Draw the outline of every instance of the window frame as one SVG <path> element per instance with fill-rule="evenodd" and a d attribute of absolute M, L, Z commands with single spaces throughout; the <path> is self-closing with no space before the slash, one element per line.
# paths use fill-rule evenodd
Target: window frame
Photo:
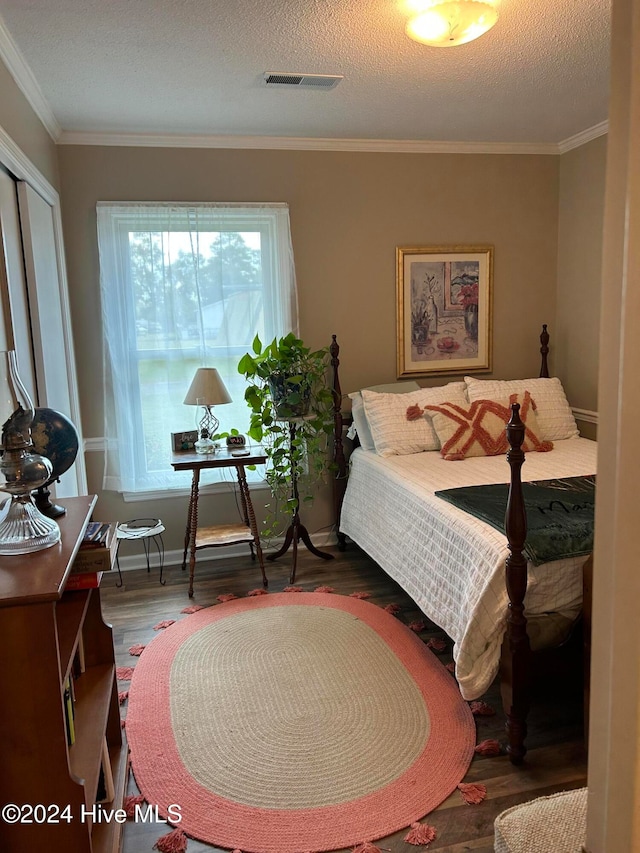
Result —
<path fill-rule="evenodd" d="M 230 233 L 254 232 L 260 234 L 263 318 L 264 328 L 276 330 L 275 337 L 297 330 L 297 301 L 287 204 L 282 203 L 265 204 L 97 202 L 104 212 L 102 222 L 107 216 L 113 253 L 111 274 L 117 276 L 117 282 L 106 285 L 101 253 L 101 291 L 103 298 L 103 332 L 105 340 L 105 429 L 107 451 L 113 444 L 107 424 L 107 408 L 111 405 L 116 443 L 121 444 L 121 436 L 134 434 L 126 451 L 133 470 L 126 477 L 136 485 L 129 489 L 122 483 L 123 475 L 108 476 L 106 464 L 103 488 L 114 490 L 114 478 L 120 482 L 116 489 L 126 500 L 149 500 L 184 493 L 189 486 L 185 483 L 169 484 L 178 476 L 170 467 L 170 450 L 167 451 L 167 468 L 149 470 L 145 446 L 142 391 L 139 368 L 141 360 L 155 350 L 139 350 L 136 334 L 135 288 L 132 275 L 130 235 L 137 232 Z M 117 381 L 108 336 L 109 323 L 105 319 L 105 295 L 108 291 L 108 299 L 120 299 L 118 313 L 123 323 L 117 334 L 125 340 L 120 345 L 126 367 L 124 377 L 128 400 L 127 427 L 122 417 L 115 388 L 109 395 L 106 371 L 110 371 L 112 388 L 114 381 L 122 382 L 122 362 L 118 370 Z M 203 491 L 228 491 L 230 483 L 215 469 L 210 473 L 211 482 L 203 483 Z M 211 212 L 216 224 L 191 217 L 191 212 Z M 157 485 L 153 481 L 167 472 L 167 485 Z M 195 348 L 192 356 L 205 362 L 203 352 Z M 283 234 L 283 218 L 277 214 L 285 209 L 287 233 Z M 287 315 L 287 299 L 292 303 Z M 216 218 L 224 216 L 224 225 Z M 178 223 L 170 221 L 180 216 Z M 261 476 L 254 487 L 263 481 Z M 144 220 L 139 217 L 142 209 Z"/>

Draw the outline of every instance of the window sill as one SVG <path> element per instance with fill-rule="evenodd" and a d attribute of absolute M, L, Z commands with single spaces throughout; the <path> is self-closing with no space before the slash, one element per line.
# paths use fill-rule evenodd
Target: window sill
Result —
<path fill-rule="evenodd" d="M 147 491 L 127 492 L 121 492 L 124 503 L 135 502 L 161 500 L 166 500 L 176 498 L 186 498 L 190 497 L 191 492 L 190 488 L 168 489 L 156 489 Z M 237 481 L 227 481 L 202 485 L 199 490 L 199 495 L 232 493 L 237 487 Z M 265 480 L 258 482 L 248 484 L 251 492 L 262 490 L 268 490 L 268 485 Z"/>

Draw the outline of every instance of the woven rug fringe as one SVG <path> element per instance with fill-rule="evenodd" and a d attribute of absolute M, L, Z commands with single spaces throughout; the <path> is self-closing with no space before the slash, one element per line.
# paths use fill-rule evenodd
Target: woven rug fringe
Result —
<path fill-rule="evenodd" d="M 126 681 L 130 681 L 133 675 L 134 667 L 117 667 L 116 672 L 116 676 L 118 680 Z"/>
<path fill-rule="evenodd" d="M 477 744 L 474 751 L 477 754 L 485 756 L 498 756 L 501 752 L 501 747 L 499 741 L 492 739 L 487 739 Z"/>
<path fill-rule="evenodd" d="M 137 805 L 141 805 L 144 801 L 144 795 L 131 795 L 125 797 L 123 801 L 123 805 L 127 818 L 133 819 L 135 815 L 135 809 Z"/>
<path fill-rule="evenodd" d="M 418 846 L 428 846 L 436 837 L 436 829 L 428 824 L 423 824 L 416 822 L 411 824 L 411 829 L 404 838 L 407 843 Z"/>
<path fill-rule="evenodd" d="M 159 851 L 159 853 L 184 853 L 187 849 L 187 837 L 183 831 L 179 829 L 174 829 L 173 831 L 162 837 L 154 844 L 154 849 Z"/>
<path fill-rule="evenodd" d="M 479 804 L 486 798 L 487 790 L 485 785 L 478 783 L 461 783 L 457 786 L 466 804 Z"/>
<path fill-rule="evenodd" d="M 474 716 L 493 716 L 496 712 L 494 708 L 490 705 L 483 701 L 472 701 L 469 706 L 471 711 Z"/>

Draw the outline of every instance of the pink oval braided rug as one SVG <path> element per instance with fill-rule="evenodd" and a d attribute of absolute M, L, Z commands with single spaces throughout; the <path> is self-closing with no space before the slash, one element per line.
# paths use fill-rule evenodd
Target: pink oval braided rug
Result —
<path fill-rule="evenodd" d="M 168 805 L 179 805 L 183 819 L 178 826 L 189 836 L 223 848 L 238 848 L 248 853 L 295 853 L 334 850 L 390 835 L 428 814 L 456 788 L 468 769 L 475 744 L 475 722 L 450 673 L 416 635 L 393 616 L 367 601 L 324 593 L 281 593 L 235 600 L 199 611 L 172 625 L 148 645 L 136 665 L 130 687 L 126 727 L 134 775 L 142 795 L 166 817 Z"/>

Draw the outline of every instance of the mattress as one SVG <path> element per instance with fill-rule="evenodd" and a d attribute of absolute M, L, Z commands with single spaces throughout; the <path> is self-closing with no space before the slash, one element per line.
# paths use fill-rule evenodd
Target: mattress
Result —
<path fill-rule="evenodd" d="M 358 447 L 351 456 L 349 477 L 341 514 L 340 528 L 402 586 L 428 618 L 442 628 L 454 642 L 453 653 L 461 693 L 466 700 L 476 699 L 485 692 L 497 674 L 501 645 L 505 629 L 508 600 L 503 573 L 508 552 L 506 537 L 494 528 L 433 495 L 438 490 L 473 485 L 510 482 L 510 470 L 505 456 L 476 457 L 454 462 L 443 460 L 438 451 L 384 458 Z M 528 567 L 528 586 L 525 604 L 528 617 L 555 612 L 576 617 L 582 602 L 582 568 L 587 558 L 583 556 Z M 527 454 L 522 473 L 523 481 L 596 474 L 596 442 L 580 438 L 556 441 L 552 452 Z"/>

